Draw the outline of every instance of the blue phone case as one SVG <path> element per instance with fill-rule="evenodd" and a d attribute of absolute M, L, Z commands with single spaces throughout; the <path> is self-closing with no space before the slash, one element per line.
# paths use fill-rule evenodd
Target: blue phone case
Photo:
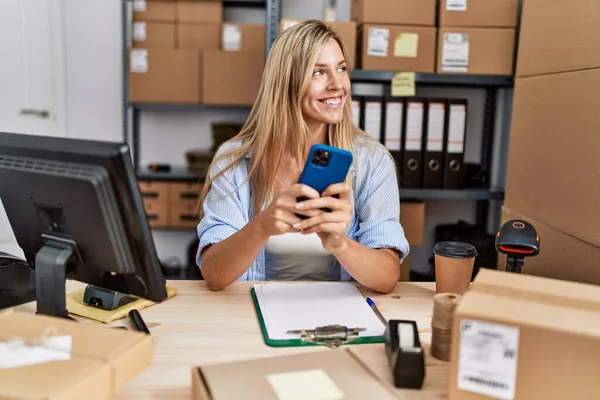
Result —
<path fill-rule="evenodd" d="M 336 183 L 344 182 L 353 159 L 352 153 L 348 151 L 334 147 L 322 144 L 317 144 L 312 146 L 304 166 L 299 182 L 314 188 L 318 193 L 322 194 L 327 187 Z M 301 196 L 298 200 L 299 202 L 307 199 Z M 305 216 L 297 215 L 301 218 L 306 218 Z M 328 209 L 324 211 L 332 211 Z"/>

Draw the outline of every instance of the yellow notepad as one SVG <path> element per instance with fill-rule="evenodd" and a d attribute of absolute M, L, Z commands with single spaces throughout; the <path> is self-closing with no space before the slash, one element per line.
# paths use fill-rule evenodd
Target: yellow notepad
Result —
<path fill-rule="evenodd" d="M 145 299 L 139 299 L 113 310 L 106 310 L 90 306 L 84 303 L 83 300 L 85 289 L 83 289 L 67 294 L 66 305 L 69 313 L 81 316 L 87 318 L 106 323 L 112 322 L 118 319 L 126 317 L 131 310 L 135 309 L 139 310 L 156 304 L 155 302 Z M 167 293 L 169 299 L 177 293 L 177 289 L 172 287 L 167 286 Z"/>

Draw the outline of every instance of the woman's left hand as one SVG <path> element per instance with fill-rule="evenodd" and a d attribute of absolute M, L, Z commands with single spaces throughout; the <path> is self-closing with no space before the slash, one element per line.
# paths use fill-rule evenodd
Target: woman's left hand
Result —
<path fill-rule="evenodd" d="M 297 203 L 296 208 L 303 210 L 319 210 L 324 208 L 328 208 L 332 210 L 331 212 L 323 212 L 313 217 L 304 220 L 294 225 L 296 229 L 304 234 L 317 233 L 321 240 L 324 248 L 330 252 L 340 247 L 344 244 L 347 230 L 352 218 L 352 205 L 350 201 L 350 189 L 348 183 L 338 183 L 329 186 L 322 194 L 320 198 L 307 200 Z M 340 198 L 332 197 L 337 194 Z"/>

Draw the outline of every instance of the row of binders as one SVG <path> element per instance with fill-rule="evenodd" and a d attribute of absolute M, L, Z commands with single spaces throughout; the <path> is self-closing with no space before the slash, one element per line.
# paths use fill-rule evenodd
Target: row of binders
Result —
<path fill-rule="evenodd" d="M 354 124 L 384 144 L 395 158 L 400 176 L 400 186 L 404 188 L 461 189 L 465 186 L 464 158 L 467 112 L 467 99 L 439 99 L 387 97 L 355 97 L 352 103 Z"/>

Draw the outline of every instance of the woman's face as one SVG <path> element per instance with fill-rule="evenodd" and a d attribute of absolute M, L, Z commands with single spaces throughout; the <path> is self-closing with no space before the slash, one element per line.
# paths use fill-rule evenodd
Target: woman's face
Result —
<path fill-rule="evenodd" d="M 302 110 L 305 121 L 309 127 L 319 124 L 335 124 L 341 121 L 343 117 L 344 105 L 350 93 L 350 80 L 347 71 L 346 61 L 338 44 L 334 39 L 330 39 L 324 47 L 312 71 L 312 77 L 302 103 Z"/>

